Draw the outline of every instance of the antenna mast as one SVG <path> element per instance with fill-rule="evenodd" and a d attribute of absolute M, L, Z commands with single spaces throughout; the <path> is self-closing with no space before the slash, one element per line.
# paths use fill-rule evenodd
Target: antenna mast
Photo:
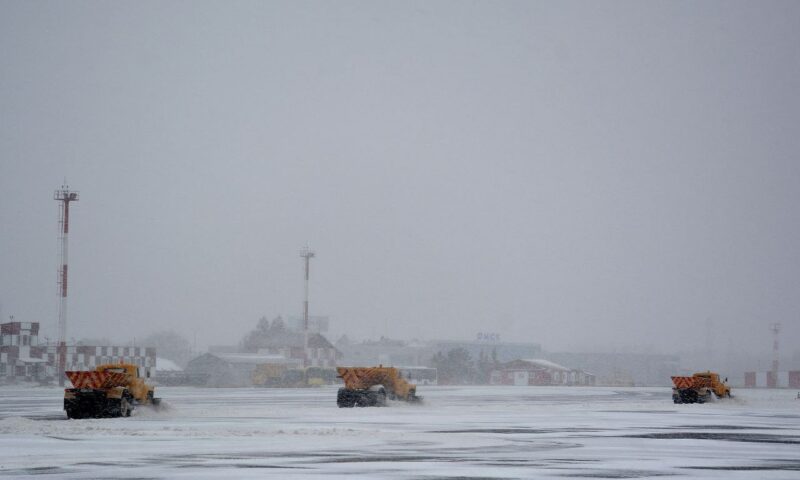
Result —
<path fill-rule="evenodd" d="M 774 335 L 773 350 L 772 374 L 775 383 L 774 386 L 776 389 L 778 386 L 779 356 L 779 335 L 781 327 L 781 323 L 773 323 L 770 328 Z"/>
<path fill-rule="evenodd" d="M 309 337 L 308 333 L 309 327 L 309 282 L 310 260 L 315 256 L 315 252 L 311 250 L 309 246 L 307 245 L 301 250 L 300 255 L 304 260 L 305 279 L 304 284 L 303 322 L 304 338 L 304 366 L 309 367 L 309 347 L 308 343 Z"/>
<path fill-rule="evenodd" d="M 60 387 L 64 385 L 64 372 L 66 368 L 66 334 L 67 312 L 68 272 L 68 244 L 69 222 L 69 202 L 79 201 L 79 192 L 71 191 L 66 183 L 54 192 L 54 200 L 60 201 L 60 217 L 59 222 L 61 247 L 60 251 L 58 279 L 59 291 L 58 328 L 58 357 L 56 374 L 58 378 Z"/>

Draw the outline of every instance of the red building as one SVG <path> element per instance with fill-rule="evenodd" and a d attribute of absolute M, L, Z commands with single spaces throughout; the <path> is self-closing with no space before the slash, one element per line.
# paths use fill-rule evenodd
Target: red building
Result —
<path fill-rule="evenodd" d="M 538 359 L 528 360 L 519 359 L 500 365 L 490 372 L 490 384 L 496 385 L 595 385 L 595 375 L 579 370 L 573 369 L 545 360 Z"/>
<path fill-rule="evenodd" d="M 800 388 L 800 371 L 787 371 L 777 372 L 777 377 L 773 371 L 761 372 L 756 372 L 752 371 L 744 373 L 744 387 L 749 388 Z"/>

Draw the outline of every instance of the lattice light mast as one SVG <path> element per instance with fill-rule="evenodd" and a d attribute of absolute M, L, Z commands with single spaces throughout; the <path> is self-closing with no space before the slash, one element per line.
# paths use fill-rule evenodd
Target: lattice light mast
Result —
<path fill-rule="evenodd" d="M 60 202 L 60 238 L 61 244 L 58 279 L 59 291 L 58 330 L 58 353 L 57 370 L 56 374 L 58 377 L 60 386 L 64 385 L 64 372 L 66 368 L 66 334 L 67 312 L 68 272 L 68 244 L 69 222 L 69 207 L 70 203 L 79 200 L 79 193 L 75 191 L 71 191 L 68 185 L 62 185 L 61 189 L 55 191 L 53 199 Z"/>
<path fill-rule="evenodd" d="M 304 343 L 304 366 L 309 367 L 309 296 L 309 283 L 310 259 L 315 256 L 315 252 L 310 249 L 308 245 L 301 250 L 300 255 L 304 260 L 304 269 L 305 273 L 304 288 L 303 317 Z"/>
<path fill-rule="evenodd" d="M 779 335 L 781 327 L 781 323 L 773 323 L 770 328 L 774 335 L 773 348 L 773 352 L 772 373 L 776 389 L 778 386 L 779 357 Z"/>

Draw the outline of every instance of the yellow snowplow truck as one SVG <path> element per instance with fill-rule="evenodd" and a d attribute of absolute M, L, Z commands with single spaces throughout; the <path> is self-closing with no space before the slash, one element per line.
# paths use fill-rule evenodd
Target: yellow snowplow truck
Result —
<path fill-rule="evenodd" d="M 416 385 L 408 383 L 402 376 L 397 368 L 379 366 L 377 367 L 337 367 L 338 376 L 344 380 L 345 387 L 339 389 L 337 395 L 337 405 L 341 408 L 373 406 L 385 406 L 387 398 L 393 400 L 401 400 L 415 403 L 421 399 L 416 396 Z"/>
<path fill-rule="evenodd" d="M 121 363 L 100 365 L 90 371 L 65 371 L 66 375 L 74 387 L 64 390 L 64 409 L 69 419 L 92 418 L 125 417 L 130 416 L 134 409 L 135 405 L 152 405 L 156 406 L 160 403 L 160 399 L 154 397 L 154 387 L 145 383 L 144 379 L 139 376 L 139 371 L 137 365 Z"/>
<path fill-rule="evenodd" d="M 671 378 L 674 386 L 672 392 L 672 396 L 674 404 L 687 403 L 704 403 L 710 400 L 715 396 L 718 398 L 731 397 L 730 388 L 725 382 L 721 381 L 717 373 L 708 371 L 695 373 L 691 376 L 672 376 Z"/>

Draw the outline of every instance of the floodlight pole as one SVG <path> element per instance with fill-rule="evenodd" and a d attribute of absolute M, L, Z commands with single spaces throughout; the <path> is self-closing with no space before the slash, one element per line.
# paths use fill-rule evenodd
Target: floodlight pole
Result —
<path fill-rule="evenodd" d="M 315 256 L 315 252 L 310 249 L 308 245 L 301 250 L 300 255 L 304 260 L 304 291 L 303 314 L 304 347 L 304 367 L 309 367 L 309 285 L 310 259 Z"/>

